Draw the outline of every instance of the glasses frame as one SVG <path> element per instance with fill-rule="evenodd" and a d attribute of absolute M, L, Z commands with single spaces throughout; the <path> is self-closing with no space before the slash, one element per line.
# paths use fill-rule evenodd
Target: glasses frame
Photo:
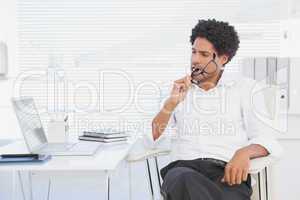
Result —
<path fill-rule="evenodd" d="M 207 75 L 215 73 L 217 71 L 218 65 L 215 60 L 216 56 L 216 53 L 213 53 L 213 58 L 201 69 L 197 68 L 193 69 L 192 68 L 191 77 L 195 77 L 201 74 L 201 75 L 205 74 L 209 74 Z M 216 66 L 216 67 L 214 71 L 212 72 L 207 72 L 206 70 L 209 64 L 213 62 Z M 197 81 L 193 79 L 192 78 L 191 82 L 198 85 L 200 82 L 201 81 Z"/>

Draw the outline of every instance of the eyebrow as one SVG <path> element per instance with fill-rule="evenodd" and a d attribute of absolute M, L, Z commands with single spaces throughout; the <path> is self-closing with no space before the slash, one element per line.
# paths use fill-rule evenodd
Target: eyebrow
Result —
<path fill-rule="evenodd" d="M 198 51 L 194 48 L 191 49 L 194 50 L 200 53 L 207 53 L 211 54 L 211 52 L 202 50 L 198 50 Z"/>

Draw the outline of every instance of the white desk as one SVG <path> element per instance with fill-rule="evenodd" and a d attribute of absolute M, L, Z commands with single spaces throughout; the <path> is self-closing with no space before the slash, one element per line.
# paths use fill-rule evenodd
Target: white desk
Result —
<path fill-rule="evenodd" d="M 120 143 L 104 144 L 100 147 L 95 155 L 91 156 L 54 156 L 49 160 L 43 163 L 0 163 L 0 171 L 17 171 L 18 173 L 24 200 L 25 200 L 25 196 L 21 174 L 20 171 L 29 171 L 31 175 L 31 171 L 96 171 L 101 171 L 106 173 L 107 183 L 107 199 L 111 198 L 110 197 L 110 175 L 126 157 L 136 140 L 131 138 L 128 142 L 124 143 Z M 0 154 L 11 153 L 21 153 L 28 152 L 26 147 L 24 141 L 16 141 L 16 142 L 0 147 Z M 32 200 L 33 197 L 32 192 L 32 188 L 31 177 L 30 176 L 30 181 L 29 185 L 30 189 L 30 199 Z"/>

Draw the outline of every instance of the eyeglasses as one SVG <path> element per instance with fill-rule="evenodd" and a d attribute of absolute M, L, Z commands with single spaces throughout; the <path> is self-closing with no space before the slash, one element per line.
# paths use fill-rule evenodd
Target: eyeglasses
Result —
<path fill-rule="evenodd" d="M 197 76 L 201 75 L 205 75 L 205 74 L 209 75 L 213 74 L 217 71 L 218 65 L 215 61 L 216 55 L 217 54 L 213 53 L 213 57 L 204 67 L 198 66 L 192 67 L 191 78 L 192 78 L 191 82 L 198 85 L 201 82 L 198 80 L 196 80 Z"/>

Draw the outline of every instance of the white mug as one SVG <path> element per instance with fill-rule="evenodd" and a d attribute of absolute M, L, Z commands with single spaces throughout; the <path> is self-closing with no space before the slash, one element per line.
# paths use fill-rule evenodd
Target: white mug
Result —
<path fill-rule="evenodd" d="M 54 143 L 66 143 L 68 139 L 67 137 L 68 127 L 68 123 L 65 121 L 50 121 L 48 124 L 48 138 L 47 138 L 49 142 Z"/>

